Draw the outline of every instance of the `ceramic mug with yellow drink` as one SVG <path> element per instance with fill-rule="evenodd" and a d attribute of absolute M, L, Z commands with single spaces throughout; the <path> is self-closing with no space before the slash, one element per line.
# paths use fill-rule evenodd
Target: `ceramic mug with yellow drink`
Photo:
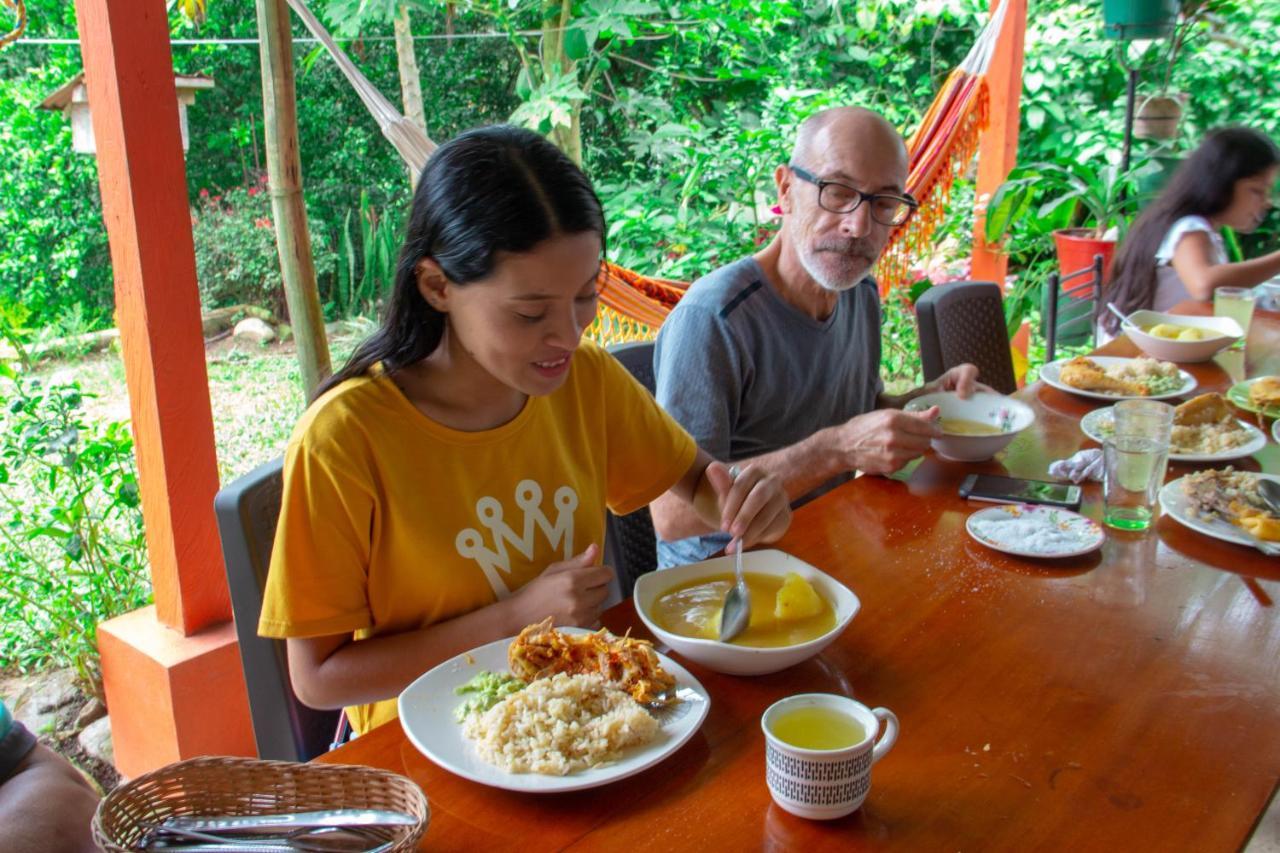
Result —
<path fill-rule="evenodd" d="M 845 816 L 861 806 L 869 791 L 871 768 L 894 746 L 898 731 L 898 719 L 886 708 L 871 709 L 853 699 L 833 694 L 814 693 L 791 696 L 774 703 L 765 711 L 761 722 L 766 740 L 766 780 L 774 801 L 785 810 L 800 817 L 815 819 L 833 819 Z"/>

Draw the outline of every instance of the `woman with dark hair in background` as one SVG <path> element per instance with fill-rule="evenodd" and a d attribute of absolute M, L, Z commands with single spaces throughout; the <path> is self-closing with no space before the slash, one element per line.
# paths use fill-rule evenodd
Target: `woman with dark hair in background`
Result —
<path fill-rule="evenodd" d="M 1228 261 L 1219 229 L 1225 225 L 1243 233 L 1255 230 L 1271 207 L 1271 191 L 1280 169 L 1280 151 L 1268 137 L 1249 128 L 1229 127 L 1211 131 L 1177 171 L 1155 201 L 1139 216 L 1121 245 L 1102 301 L 1114 304 L 1126 315 L 1139 309 L 1167 310 L 1183 300 L 1212 300 L 1214 290 L 1221 287 L 1252 287 L 1280 274 L 1280 251 L 1236 263 Z M 1113 335 L 1118 332 L 1119 319 L 1101 305 L 1101 329 Z"/>
<path fill-rule="evenodd" d="M 426 669 L 478 645 L 508 636 L 549 616 L 559 625 L 596 625 L 613 573 L 599 563 L 606 507 L 625 515 L 669 490 L 694 506 L 709 530 L 726 530 L 747 545 L 777 539 L 789 525 L 790 510 L 779 480 L 748 464 L 735 476 L 704 453 L 612 356 L 581 338 L 596 315 L 597 287 L 606 230 L 602 208 L 585 175 L 549 141 L 527 130 L 501 126 L 469 131 L 436 150 L 418 183 L 393 293 L 382 326 L 322 388 L 296 428 L 286 453 L 282 504 L 259 628 L 264 636 L 287 638 L 292 684 L 300 700 L 313 707 L 346 709 L 357 733 L 396 717 L 396 696 Z"/>

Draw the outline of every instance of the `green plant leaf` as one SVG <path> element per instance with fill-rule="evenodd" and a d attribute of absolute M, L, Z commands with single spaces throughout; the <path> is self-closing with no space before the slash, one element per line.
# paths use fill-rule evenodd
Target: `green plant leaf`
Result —
<path fill-rule="evenodd" d="M 577 61 L 585 59 L 591 53 L 591 46 L 588 42 L 586 34 L 582 28 L 575 27 L 570 29 L 565 33 L 564 46 L 565 54 L 570 60 Z"/>
<path fill-rule="evenodd" d="M 923 294 L 935 286 L 932 281 L 926 278 L 915 282 L 911 285 L 908 291 L 908 300 L 913 307 Z"/>

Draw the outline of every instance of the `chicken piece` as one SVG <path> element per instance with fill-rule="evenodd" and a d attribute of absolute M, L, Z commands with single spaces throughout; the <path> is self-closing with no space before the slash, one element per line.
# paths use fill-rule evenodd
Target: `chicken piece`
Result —
<path fill-rule="evenodd" d="M 1232 412 L 1223 396 L 1216 393 L 1208 393 L 1199 395 L 1175 408 L 1173 422 L 1176 426 L 1193 426 L 1228 423 L 1232 420 Z"/>
<path fill-rule="evenodd" d="M 1109 375 L 1096 363 L 1081 355 L 1065 363 L 1060 370 L 1059 377 L 1063 383 L 1080 390 L 1135 396 L 1149 396 L 1150 392 L 1144 383 L 1117 379 Z"/>
<path fill-rule="evenodd" d="M 1249 394 L 1251 403 L 1259 409 L 1266 409 L 1280 406 L 1280 377 L 1276 376 L 1260 377 L 1250 385 Z"/>
<path fill-rule="evenodd" d="M 668 698 L 677 681 L 661 665 L 651 643 L 628 636 L 618 637 L 603 629 L 590 634 L 566 634 L 554 628 L 549 616 L 543 622 L 526 627 L 508 648 L 508 662 L 513 675 L 527 682 L 559 673 L 598 675 L 608 683 L 631 694 L 637 702 L 646 703 Z"/>

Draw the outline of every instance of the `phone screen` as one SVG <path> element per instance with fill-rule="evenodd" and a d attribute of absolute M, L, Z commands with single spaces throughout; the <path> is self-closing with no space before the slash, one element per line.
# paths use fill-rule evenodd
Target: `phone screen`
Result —
<path fill-rule="evenodd" d="M 1074 485 L 1005 477 L 994 475 L 972 475 L 961 485 L 961 496 L 972 499 L 1014 503 L 1039 503 L 1069 507 L 1078 505 L 1080 501 L 1080 488 Z"/>

